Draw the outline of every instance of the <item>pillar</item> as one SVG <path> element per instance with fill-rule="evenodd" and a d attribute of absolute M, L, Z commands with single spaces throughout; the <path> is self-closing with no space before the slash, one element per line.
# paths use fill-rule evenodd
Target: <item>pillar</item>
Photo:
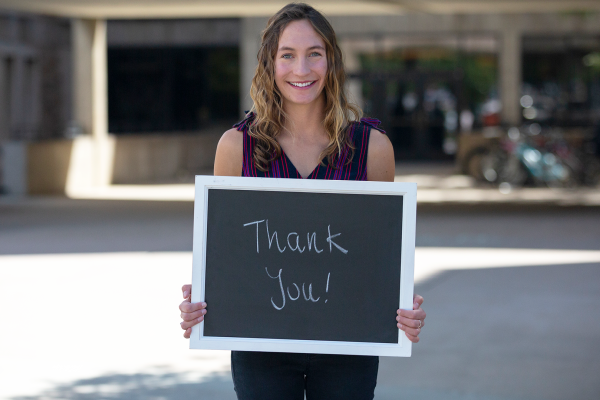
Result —
<path fill-rule="evenodd" d="M 30 140 L 35 138 L 39 138 L 40 129 L 41 99 L 41 90 L 42 80 L 39 62 L 36 58 L 30 57 L 32 58 L 27 58 L 24 64 L 25 71 L 24 88 L 23 94 L 24 98 L 24 104 L 27 104 L 27 108 L 24 108 L 24 138 Z"/>
<path fill-rule="evenodd" d="M 86 19 L 73 19 L 72 24 L 73 83 L 73 117 L 84 133 L 90 134 L 93 140 L 92 159 L 92 167 L 90 183 L 95 186 L 103 186 L 111 183 L 114 145 L 113 141 L 108 134 L 107 52 L 106 21 L 101 19 L 90 20 Z M 71 168 L 78 168 L 72 164 Z"/>
<path fill-rule="evenodd" d="M 361 67 L 359 55 L 360 46 L 353 46 L 350 42 L 340 41 L 339 45 L 341 47 L 344 58 L 344 62 L 345 70 L 347 75 L 357 74 L 361 72 Z M 362 109 L 364 108 L 364 101 L 362 93 L 362 80 L 358 78 L 347 78 L 347 90 L 349 101 L 356 104 Z"/>
<path fill-rule="evenodd" d="M 91 134 L 94 138 L 103 139 L 108 135 L 108 116 L 106 34 L 106 20 L 94 20 L 74 19 L 72 25 L 72 36 L 73 70 L 74 75 L 73 84 L 73 90 L 74 108 L 73 113 L 75 121 L 79 123 L 84 132 Z"/>
<path fill-rule="evenodd" d="M 25 125 L 24 121 L 25 117 L 24 99 L 25 85 L 24 86 L 25 78 L 25 65 L 23 57 L 19 55 L 15 55 L 11 60 L 9 64 L 9 77 L 8 84 L 10 85 L 9 112 L 9 137 L 13 140 L 25 140 L 26 138 L 24 134 Z"/>
<path fill-rule="evenodd" d="M 522 79 L 522 40 L 521 33 L 516 20 L 516 16 L 506 16 L 503 26 L 499 59 L 499 67 L 500 93 L 502 105 L 502 119 L 505 124 L 516 126 L 521 125 L 521 110 L 520 103 Z"/>
<path fill-rule="evenodd" d="M 9 113 L 10 91 L 8 80 L 8 59 L 0 53 L 0 143 L 9 139 Z"/>
<path fill-rule="evenodd" d="M 252 107 L 252 100 L 250 96 L 250 89 L 257 65 L 257 55 L 260 48 L 261 36 L 261 32 L 266 26 L 267 19 L 263 18 L 250 17 L 241 19 L 240 40 L 240 114 Z"/>

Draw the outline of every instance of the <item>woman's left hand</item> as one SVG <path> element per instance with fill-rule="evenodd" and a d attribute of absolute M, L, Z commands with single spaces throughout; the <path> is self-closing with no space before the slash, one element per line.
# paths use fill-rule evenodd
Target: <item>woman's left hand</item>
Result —
<path fill-rule="evenodd" d="M 407 337 L 411 342 L 416 343 L 420 340 L 418 336 L 420 333 L 423 326 L 425 325 L 424 320 L 426 317 L 426 313 L 421 307 L 424 301 L 423 297 L 419 295 L 415 295 L 413 301 L 413 310 L 403 310 L 401 309 L 397 310 L 397 324 L 398 328 L 404 331 Z"/>

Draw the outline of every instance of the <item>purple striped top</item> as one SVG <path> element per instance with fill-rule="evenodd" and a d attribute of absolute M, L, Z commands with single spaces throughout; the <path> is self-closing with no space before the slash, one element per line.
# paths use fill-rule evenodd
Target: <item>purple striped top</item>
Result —
<path fill-rule="evenodd" d="M 306 179 L 353 180 L 367 180 L 367 155 L 370 132 L 373 128 L 385 133 L 379 126 L 380 120 L 369 118 L 362 118 L 359 122 L 355 122 L 350 126 L 349 135 L 355 147 L 355 152 L 351 163 L 347 164 L 348 149 L 343 150 L 341 155 L 334 159 L 335 168 L 329 165 L 326 158 L 316 167 Z M 248 134 L 248 129 L 255 117 L 254 113 L 249 113 L 244 120 L 234 125 L 237 130 L 243 133 L 243 165 L 242 176 L 251 177 L 292 178 L 303 179 L 282 149 L 282 156 L 272 162 L 268 171 L 263 172 L 256 168 L 253 161 L 253 153 L 256 140 Z"/>

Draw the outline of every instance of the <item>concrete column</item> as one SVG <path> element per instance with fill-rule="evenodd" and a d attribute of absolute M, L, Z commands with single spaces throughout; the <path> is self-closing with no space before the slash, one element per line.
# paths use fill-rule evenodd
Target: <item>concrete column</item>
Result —
<path fill-rule="evenodd" d="M 343 53 L 345 70 L 348 75 L 361 72 L 361 68 L 359 56 L 359 46 L 354 46 L 348 42 L 342 41 L 339 43 Z M 347 81 L 347 90 L 349 101 L 354 103 L 362 109 L 364 108 L 364 100 L 362 94 L 362 79 L 350 78 Z"/>
<path fill-rule="evenodd" d="M 257 54 L 260 48 L 261 32 L 266 26 L 267 18 L 241 18 L 240 41 L 240 113 L 250 109 L 253 103 L 250 94 L 251 83 L 255 73 L 257 65 Z"/>
<path fill-rule="evenodd" d="M 24 67 L 23 100 L 25 105 L 23 114 L 24 120 L 24 139 L 30 140 L 34 138 L 38 137 L 41 106 L 41 73 L 38 61 L 32 58 L 28 58 L 24 63 Z"/>
<path fill-rule="evenodd" d="M 106 138 L 108 134 L 108 104 L 107 87 L 106 20 L 96 20 L 74 19 L 72 23 L 73 81 L 73 115 L 76 122 L 80 124 L 84 132 L 92 134 L 94 138 L 101 139 Z"/>
<path fill-rule="evenodd" d="M 499 67 L 500 93 L 503 110 L 502 115 L 503 122 L 510 125 L 520 125 L 522 120 L 520 103 L 522 79 L 522 35 L 516 16 L 505 16 L 503 27 L 499 56 Z"/>
<path fill-rule="evenodd" d="M 10 90 L 8 86 L 8 64 L 6 57 L 0 54 L 0 143 L 9 139 L 9 112 Z"/>
<path fill-rule="evenodd" d="M 25 67 L 23 58 L 20 56 L 13 56 L 8 67 L 10 68 L 9 75 L 10 94 L 9 119 L 9 138 L 15 140 L 25 140 L 24 131 L 25 125 L 24 121 L 25 117 L 24 96 L 25 87 L 24 83 L 25 79 L 24 68 Z"/>
<path fill-rule="evenodd" d="M 27 183 L 28 179 L 27 174 L 27 142 L 23 141 L 12 141 L 1 144 L 0 149 L 2 152 L 2 167 L 1 169 L 3 174 L 2 179 L 3 188 L 11 195 L 25 195 L 27 192 Z"/>
<path fill-rule="evenodd" d="M 93 161 L 90 181 L 93 186 L 103 186 L 111 183 L 114 151 L 114 140 L 109 138 L 108 131 L 107 59 L 106 20 L 73 19 L 72 24 L 73 83 L 73 113 L 74 119 L 81 127 L 84 132 L 92 135 L 93 141 L 93 147 L 91 156 Z M 69 168 L 77 168 L 76 164 Z"/>
<path fill-rule="evenodd" d="M 42 102 L 42 73 L 39 59 L 33 59 L 30 66 L 31 70 L 32 88 L 31 95 L 32 101 L 31 120 L 30 127 L 32 134 L 38 137 L 41 132 Z"/>

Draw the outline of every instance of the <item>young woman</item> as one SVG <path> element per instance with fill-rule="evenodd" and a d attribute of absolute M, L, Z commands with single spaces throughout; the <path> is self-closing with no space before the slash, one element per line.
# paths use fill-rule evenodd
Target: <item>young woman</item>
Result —
<path fill-rule="evenodd" d="M 214 169 L 214 175 L 292 178 L 303 179 L 331 179 L 393 181 L 395 166 L 392 145 L 379 126 L 379 120 L 360 118 L 361 110 L 348 102 L 344 88 L 345 74 L 341 52 L 331 25 L 317 10 L 305 4 L 292 3 L 284 7 L 267 22 L 258 56 L 259 63 L 250 89 L 254 107 L 245 119 L 223 135 L 217 147 Z M 307 400 L 373 399 L 378 367 L 378 357 L 232 351 L 232 372 L 235 389 L 239 400 L 303 400 L 305 391 Z M 396 317 L 398 328 L 404 331 L 410 341 L 417 343 L 426 314 L 421 308 L 423 297 L 415 295 L 413 310 L 398 310 Z M 207 303 L 190 303 L 191 285 L 183 285 L 183 300 L 180 307 L 184 337 L 190 338 L 191 327 L 204 320 Z M 348 310 L 348 324 L 359 323 L 361 317 Z"/>

